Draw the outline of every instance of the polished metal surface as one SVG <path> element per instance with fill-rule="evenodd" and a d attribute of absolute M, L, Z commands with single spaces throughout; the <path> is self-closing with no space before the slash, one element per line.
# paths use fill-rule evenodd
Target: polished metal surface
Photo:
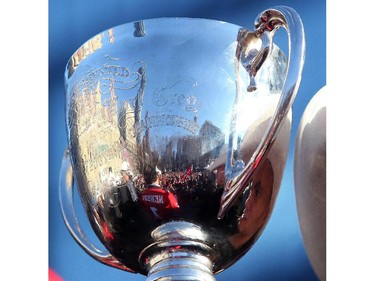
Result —
<path fill-rule="evenodd" d="M 271 214 L 280 185 L 288 151 L 291 123 L 291 106 L 300 81 L 304 52 L 304 39 L 302 23 L 293 9 L 281 6 L 260 14 L 253 32 L 232 24 L 212 20 L 180 18 L 153 19 L 118 26 L 101 33 L 88 41 L 77 50 L 68 63 L 65 74 L 66 96 L 66 120 L 69 146 L 63 161 L 60 183 L 60 200 L 65 221 L 74 238 L 88 254 L 102 263 L 131 272 L 137 272 L 149 276 L 147 280 L 173 280 L 175 274 L 182 280 L 214 280 L 213 275 L 227 268 L 247 252 L 260 236 Z M 99 249 L 86 238 L 75 215 L 72 192 L 76 188 L 79 192 L 80 198 L 92 227 L 105 249 Z M 273 34 L 280 27 L 285 27 L 288 32 L 290 49 L 288 59 L 272 41 Z"/>

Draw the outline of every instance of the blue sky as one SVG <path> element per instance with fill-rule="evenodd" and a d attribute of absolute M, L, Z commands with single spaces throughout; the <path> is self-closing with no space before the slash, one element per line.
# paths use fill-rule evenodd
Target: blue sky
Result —
<path fill-rule="evenodd" d="M 66 280 L 145 280 L 144 276 L 126 273 L 98 263 L 88 256 L 73 240 L 63 222 L 58 201 L 58 182 L 60 166 L 64 150 L 67 145 L 64 118 L 64 84 L 63 80 L 65 64 L 76 49 L 87 40 L 96 34 L 113 26 L 142 19 L 162 17 L 191 17 L 221 20 L 253 29 L 253 22 L 258 13 L 275 5 L 286 4 L 285 1 L 213 1 L 183 0 L 127 1 L 67 1 L 49 0 L 49 7 L 49 167 L 49 265 Z M 292 135 L 289 156 L 278 200 L 268 226 L 261 237 L 249 253 L 230 268 L 216 276 L 218 281 L 231 280 L 289 280 L 317 280 L 310 265 L 304 249 L 297 218 L 293 181 L 293 146 L 298 124 L 304 109 L 314 94 L 326 84 L 326 42 L 325 1 L 305 1 L 292 0 L 286 2 L 300 14 L 304 24 L 306 36 L 306 57 L 301 86 L 293 107 Z M 281 37 L 281 47 L 286 47 Z"/>

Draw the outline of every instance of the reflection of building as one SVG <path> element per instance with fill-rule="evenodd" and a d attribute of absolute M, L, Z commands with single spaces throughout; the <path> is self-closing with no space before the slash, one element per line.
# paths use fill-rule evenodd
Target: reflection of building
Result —
<path fill-rule="evenodd" d="M 75 119 L 75 123 L 71 130 L 71 147 L 77 150 L 71 152 L 80 154 L 81 162 L 77 163 L 81 172 L 84 172 L 85 180 L 89 179 L 89 181 L 93 186 L 89 187 L 94 189 L 94 186 L 101 186 L 100 182 L 112 172 L 117 172 L 122 162 L 120 153 L 121 149 L 119 141 L 120 137 L 120 133 L 117 124 L 117 98 L 112 87 L 110 95 L 102 95 L 100 91 L 100 82 L 98 82 L 96 90 L 91 92 L 84 90 L 83 94 L 77 93 L 72 103 L 72 107 L 75 113 Z"/>
<path fill-rule="evenodd" d="M 81 61 L 82 61 L 97 50 L 98 49 L 102 48 L 102 42 L 103 34 L 98 34 L 84 44 L 77 50 L 69 61 L 68 70 L 69 68 L 69 77 L 71 76 Z"/>
<path fill-rule="evenodd" d="M 179 163 L 188 165 L 193 164 L 196 166 L 200 155 L 200 143 L 199 138 L 195 137 L 183 137 L 185 138 L 180 138 L 177 143 L 176 161 Z M 181 166 L 180 168 L 185 169 L 188 167 Z"/>
<path fill-rule="evenodd" d="M 186 170 L 188 166 L 192 164 L 196 167 L 202 168 L 208 165 L 212 159 L 215 159 L 219 154 L 221 148 L 224 144 L 225 140 L 225 136 L 219 128 L 215 126 L 209 121 L 205 121 L 201 127 L 198 136 L 189 136 L 179 137 L 173 136 L 168 139 L 164 139 L 160 147 L 164 147 L 164 149 L 159 151 L 161 154 L 162 160 L 161 162 L 164 166 L 162 168 L 168 171 Z"/>
<path fill-rule="evenodd" d="M 120 108 L 118 124 L 120 132 L 121 137 L 126 148 L 128 150 L 135 154 L 137 149 L 135 126 L 135 117 L 134 108 L 132 108 L 130 104 L 126 101 L 124 101 Z"/>
<path fill-rule="evenodd" d="M 72 58 L 73 62 L 73 66 L 76 66 L 83 60 L 98 49 L 99 49 L 103 46 L 101 41 L 103 37 L 103 35 L 102 34 L 98 34 L 98 35 L 94 37 L 81 46 L 73 56 Z"/>
<path fill-rule="evenodd" d="M 215 126 L 209 121 L 205 121 L 203 125 L 201 127 L 199 133 L 201 140 L 202 144 L 201 142 L 202 149 L 201 154 L 203 155 L 209 152 L 215 151 L 216 149 L 221 147 L 224 143 L 225 139 L 224 140 L 225 136 L 219 128 Z"/>
<path fill-rule="evenodd" d="M 113 31 L 113 28 L 112 28 L 108 30 L 109 41 L 110 43 L 114 43 L 115 39 Z"/>

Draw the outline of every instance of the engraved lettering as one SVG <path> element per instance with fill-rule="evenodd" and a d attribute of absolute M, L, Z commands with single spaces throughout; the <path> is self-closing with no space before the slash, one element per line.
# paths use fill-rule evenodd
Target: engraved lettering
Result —
<path fill-rule="evenodd" d="M 72 96 L 77 95 L 81 95 L 87 92 L 91 92 L 95 90 L 99 81 L 101 82 L 100 89 L 102 95 L 109 93 L 114 89 L 123 90 L 130 90 L 140 85 L 143 72 L 140 70 L 145 68 L 145 64 L 139 60 L 138 62 L 134 63 L 130 68 L 126 66 L 112 63 L 105 64 L 101 67 L 95 69 L 93 68 L 89 69 L 85 75 L 83 75 L 83 78 L 75 83 L 72 92 Z M 107 56 L 111 61 L 115 62 L 116 60 L 112 59 Z"/>
<path fill-rule="evenodd" d="M 192 78 L 188 77 L 177 77 L 175 81 L 163 87 L 159 87 L 154 90 L 152 98 L 154 104 L 159 107 L 168 106 L 183 106 L 183 110 L 196 113 L 198 112 L 198 108 L 201 107 L 201 103 L 199 103 L 197 96 L 194 94 L 195 88 L 198 84 Z"/>

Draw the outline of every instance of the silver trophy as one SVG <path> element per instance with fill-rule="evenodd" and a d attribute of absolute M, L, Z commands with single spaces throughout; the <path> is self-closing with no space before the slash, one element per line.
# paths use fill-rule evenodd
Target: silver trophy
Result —
<path fill-rule="evenodd" d="M 121 25 L 102 32 L 83 44 L 71 57 L 65 70 L 66 116 L 68 147 L 63 160 L 60 179 L 60 201 L 64 220 L 72 236 L 89 255 L 101 263 L 130 272 L 147 275 L 147 280 L 215 280 L 214 275 L 228 268 L 246 253 L 260 236 L 270 217 L 279 189 L 288 152 L 291 124 L 291 107 L 299 86 L 303 66 L 305 45 L 303 25 L 297 13 L 289 7 L 278 6 L 260 13 L 255 22 L 255 32 L 224 22 L 202 19 L 174 18 L 152 19 Z M 77 189 L 92 229 L 102 244 L 99 248 L 86 236 L 76 215 L 73 200 L 73 189 Z M 283 26 L 288 34 L 289 55 L 285 55 L 273 42 L 274 33 Z"/>

